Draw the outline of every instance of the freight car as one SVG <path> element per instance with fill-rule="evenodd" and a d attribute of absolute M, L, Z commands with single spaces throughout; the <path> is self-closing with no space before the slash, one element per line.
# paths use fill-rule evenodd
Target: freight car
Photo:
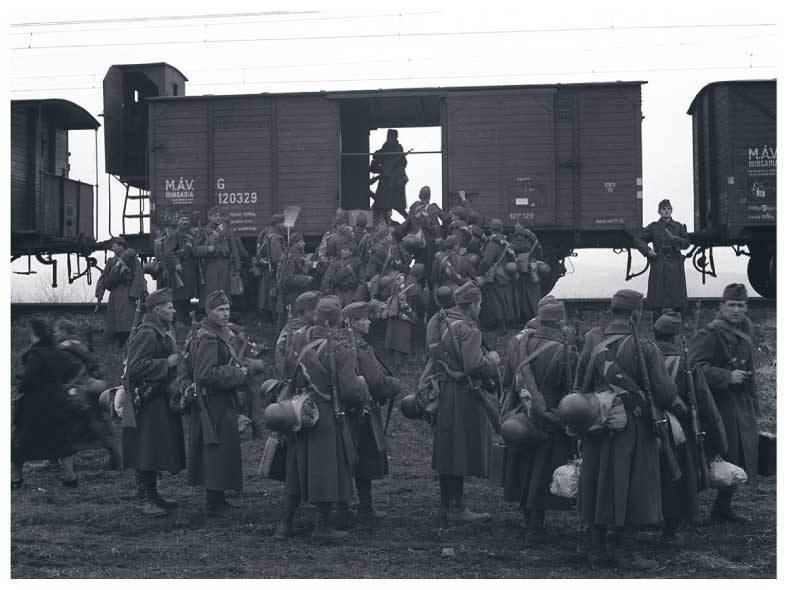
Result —
<path fill-rule="evenodd" d="M 20 274 L 32 274 L 30 259 L 34 255 L 41 263 L 53 266 L 53 287 L 57 284 L 57 261 L 52 258 L 53 254 L 67 254 L 69 283 L 86 274 L 90 278 L 91 268 L 95 267 L 95 259 L 88 257 L 95 247 L 94 216 L 94 185 L 69 178 L 69 130 L 97 130 L 100 125 L 98 121 L 79 105 L 63 99 L 11 100 L 11 251 L 12 261 L 24 256 L 28 256 L 28 270 Z M 71 268 L 71 255 L 76 255 L 77 268 L 75 274 Z M 85 266 L 79 261 L 85 258 Z"/>
<path fill-rule="evenodd" d="M 220 205 L 249 247 L 272 213 L 294 204 L 302 207 L 296 226 L 307 238 L 316 239 L 330 224 L 338 207 L 349 210 L 369 210 L 369 132 L 381 128 L 440 127 L 442 136 L 443 209 L 455 205 L 458 195 L 467 196 L 483 218 L 501 217 L 509 228 L 518 221 L 536 230 L 553 273 L 543 286 L 546 293 L 564 272 L 563 259 L 576 248 L 628 248 L 642 223 L 641 82 L 434 88 L 215 96 L 183 96 L 186 77 L 167 64 L 141 64 L 111 67 L 104 83 L 107 153 L 125 153 L 113 163 L 107 155 L 107 170 L 125 181 L 128 196 L 133 186 L 140 190 L 137 200 L 149 193 L 152 232 L 157 231 L 162 214 L 172 209 L 189 211 L 202 222 L 209 206 Z M 146 115 L 147 127 L 132 144 L 112 145 L 123 141 L 119 129 L 129 128 L 129 116 L 138 121 Z"/>
<path fill-rule="evenodd" d="M 687 110 L 693 121 L 693 147 L 695 230 L 690 239 L 696 246 L 693 256 L 694 266 L 706 275 L 715 276 L 712 246 L 732 246 L 737 254 L 749 256 L 748 277 L 752 286 L 763 296 L 774 298 L 776 294 L 776 183 L 777 160 L 776 139 L 776 80 L 716 81 L 702 88 Z"/>

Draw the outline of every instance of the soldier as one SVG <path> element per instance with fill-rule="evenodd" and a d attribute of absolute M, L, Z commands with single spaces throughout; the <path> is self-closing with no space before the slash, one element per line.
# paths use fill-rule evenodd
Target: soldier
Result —
<path fill-rule="evenodd" d="M 345 307 L 342 311 L 351 345 L 356 354 L 357 372 L 364 378 L 372 397 L 372 401 L 360 407 L 356 407 L 351 414 L 353 429 L 359 460 L 354 469 L 354 478 L 359 500 L 357 516 L 361 522 L 371 523 L 387 516 L 384 512 L 375 509 L 372 503 L 371 484 L 372 480 L 381 478 L 389 473 L 387 451 L 388 445 L 384 434 L 381 407 L 387 403 L 391 403 L 400 390 L 401 382 L 386 371 L 365 339 L 370 329 L 369 304 L 365 302 L 355 302 Z"/>
<path fill-rule="evenodd" d="M 338 296 L 343 306 L 347 305 L 355 300 L 356 293 L 359 285 L 365 281 L 365 272 L 354 252 L 354 244 L 349 241 L 343 241 L 339 248 L 340 257 L 330 263 L 322 278 L 322 292 Z"/>
<path fill-rule="evenodd" d="M 355 459 L 346 453 L 352 442 L 344 437 L 351 436 L 345 423 L 343 404 L 357 405 L 371 400 L 366 384 L 355 372 L 355 353 L 339 334 L 340 302 L 336 296 L 325 296 L 318 301 L 315 312 L 315 326 L 297 331 L 293 337 L 292 352 L 297 358 L 294 376 L 296 390 L 309 388 L 319 411 L 319 419 L 313 427 L 295 433 L 287 446 L 285 490 L 288 498 L 284 514 L 276 530 L 276 536 L 282 538 L 294 536 L 293 521 L 295 513 L 301 501 L 317 505 L 317 522 L 311 538 L 316 543 L 338 542 L 346 538 L 347 532 L 335 530 L 330 518 L 334 503 L 348 504 L 352 496 L 352 470 Z"/>
<path fill-rule="evenodd" d="M 399 212 L 403 218 L 407 218 L 405 187 L 408 180 L 405 170 L 407 163 L 402 147 L 398 140 L 398 131 L 394 129 L 388 129 L 386 141 L 380 149 L 375 152 L 369 167 L 370 172 L 377 174 L 378 185 L 374 199 L 374 209 L 384 212 L 395 210 Z"/>
<path fill-rule="evenodd" d="M 283 379 L 289 378 L 294 371 L 294 367 L 289 365 L 290 353 L 292 346 L 293 334 L 302 328 L 313 326 L 316 305 L 323 293 L 317 291 L 307 291 L 297 296 L 291 308 L 292 314 L 284 327 L 280 332 L 275 347 L 274 355 L 276 368 Z"/>
<path fill-rule="evenodd" d="M 639 251 L 650 259 L 651 268 L 649 275 L 647 297 L 647 308 L 653 311 L 653 322 L 661 315 L 663 307 L 682 312 L 687 304 L 686 281 L 684 267 L 685 258 L 680 251 L 690 246 L 686 227 L 672 218 L 672 207 L 669 199 L 663 199 L 658 206 L 659 220 L 651 223 L 635 237 L 634 244 Z M 651 241 L 653 248 L 648 247 Z"/>
<path fill-rule="evenodd" d="M 447 286 L 454 290 L 459 286 L 464 284 L 474 276 L 474 272 L 466 255 L 466 251 L 460 248 L 457 236 L 451 235 L 444 240 L 445 253 L 434 263 L 433 274 L 433 285 L 435 289 L 441 286 Z"/>
<path fill-rule="evenodd" d="M 524 450 L 510 448 L 505 467 L 505 500 L 518 502 L 525 515 L 525 543 L 536 544 L 545 540 L 544 522 L 546 509 L 570 509 L 570 503 L 549 493 L 549 487 L 554 470 L 569 461 L 575 453 L 574 444 L 565 431 L 557 409 L 560 401 L 571 389 L 572 383 L 567 381 L 578 358 L 575 346 L 571 345 L 565 326 L 565 309 L 562 301 L 552 300 L 543 303 L 538 310 L 539 326 L 524 338 L 515 339 L 516 359 L 510 386 L 506 388 L 500 415 L 504 419 L 518 413 L 529 413 L 521 396 L 522 391 L 529 391 L 534 407 L 531 414 L 535 426 L 548 435 L 548 439 L 533 448 Z"/>
<path fill-rule="evenodd" d="M 259 234 L 256 244 L 256 254 L 254 258 L 254 273 L 258 278 L 257 312 L 267 321 L 272 321 L 277 308 L 274 288 L 276 284 L 276 272 L 285 250 L 284 225 L 283 227 L 284 218 L 283 214 L 274 214 L 270 220 L 270 224 Z"/>
<path fill-rule="evenodd" d="M 191 305 L 191 299 L 199 297 L 199 277 L 198 262 L 194 255 L 193 248 L 195 233 L 191 225 L 191 218 L 185 211 L 175 216 L 177 226 L 170 235 L 166 250 L 170 251 L 174 257 L 174 263 L 173 284 L 168 285 L 173 289 L 173 301 L 176 312 L 175 318 L 186 323 Z"/>
<path fill-rule="evenodd" d="M 487 237 L 480 224 L 481 219 L 479 214 L 473 210 L 468 214 L 467 224 L 467 228 L 470 238 L 466 247 L 469 253 L 480 256 Z"/>
<path fill-rule="evenodd" d="M 126 241 L 121 237 L 114 237 L 111 246 L 114 257 L 108 260 L 96 285 L 96 297 L 100 303 L 106 290 L 110 292 L 105 321 L 105 332 L 109 340 L 113 340 L 122 348 L 129 336 L 132 326 L 136 305 L 136 301 L 146 293 L 146 286 L 141 263 L 136 254 L 135 250 L 125 247 Z"/>
<path fill-rule="evenodd" d="M 356 251 L 362 265 L 367 265 L 372 247 L 372 234 L 366 229 L 368 224 L 368 218 L 364 213 L 360 212 L 355 219 L 355 225 L 353 230 L 353 234 L 356 245 Z"/>
<path fill-rule="evenodd" d="M 491 432 L 487 415 L 478 396 L 486 393 L 481 389 L 473 389 L 467 382 L 466 374 L 473 379 L 484 379 L 496 376 L 500 358 L 495 351 L 486 353 L 482 351 L 481 333 L 477 326 L 481 305 L 481 291 L 474 282 L 469 281 L 454 291 L 455 307 L 445 313 L 445 320 L 439 326 L 438 346 L 430 347 L 430 353 L 440 380 L 439 407 L 434 434 L 432 465 L 439 475 L 441 498 L 439 517 L 460 524 L 486 521 L 490 519 L 489 513 L 476 513 L 467 508 L 464 501 L 464 480 L 466 476 L 487 477 L 489 472 L 489 460 L 491 444 Z"/>
<path fill-rule="evenodd" d="M 685 522 L 695 522 L 698 518 L 698 494 L 700 490 L 698 477 L 699 461 L 698 449 L 695 440 L 691 434 L 690 416 L 687 411 L 689 400 L 687 374 L 682 350 L 676 340 L 682 329 L 682 315 L 677 312 L 666 312 L 657 319 L 653 328 L 656 343 L 663 356 L 666 367 L 677 388 L 677 394 L 686 406 L 677 408 L 680 415 L 675 414 L 678 424 L 671 423 L 672 443 L 683 476 L 676 482 L 671 481 L 665 462 L 661 462 L 661 491 L 664 522 L 661 538 L 662 543 L 668 545 L 681 545 L 681 537 L 677 530 Z M 684 442 L 676 445 L 674 430 L 678 428 L 684 436 Z M 703 415 L 702 423 L 706 423 L 708 416 Z"/>
<path fill-rule="evenodd" d="M 231 280 L 233 269 L 237 272 L 240 268 L 240 255 L 229 223 L 222 219 L 220 207 L 214 206 L 208 212 L 209 222 L 198 232 L 193 245 L 193 253 L 200 262 L 201 280 L 202 287 L 200 297 L 200 304 L 205 305 L 206 295 L 222 289 L 226 293 L 231 293 Z"/>
<path fill-rule="evenodd" d="M 297 298 L 301 294 L 308 290 L 317 282 L 316 278 L 311 276 L 309 265 L 304 253 L 305 243 L 300 232 L 292 232 L 289 239 L 289 246 L 279 266 L 277 273 L 278 297 L 276 303 L 276 311 L 278 319 L 278 331 L 282 329 L 287 320 L 288 308 Z"/>
<path fill-rule="evenodd" d="M 188 480 L 191 486 L 203 485 L 206 490 L 206 506 L 209 515 L 223 516 L 231 506 L 225 499 L 225 490 L 242 490 L 242 467 L 240 442 L 237 424 L 237 390 L 245 383 L 248 367 L 241 366 L 232 344 L 232 335 L 228 328 L 230 312 L 230 302 L 223 290 L 211 292 L 206 298 L 206 316 L 200 323 L 196 338 L 196 356 L 191 361 L 198 399 L 191 409 Z"/>
<path fill-rule="evenodd" d="M 493 330 L 504 328 L 514 317 L 512 280 L 514 280 L 516 271 L 515 264 L 515 256 L 503 231 L 502 221 L 496 218 L 491 220 L 490 225 L 492 232 L 483 249 L 482 260 L 480 264 L 480 271 L 484 278 L 482 289 L 484 303 L 481 321 L 484 329 Z M 509 262 L 514 262 L 511 273 L 508 267 Z"/>
<path fill-rule="evenodd" d="M 422 318 L 429 301 L 428 287 L 423 288 L 420 284 L 425 269 L 423 264 L 417 262 L 406 277 L 401 273 L 397 273 L 387 305 L 388 313 L 385 335 L 385 348 L 393 352 L 393 364 L 394 370 L 403 365 L 407 355 L 411 354 L 413 346 L 413 333 L 415 325 L 422 324 Z"/>
<path fill-rule="evenodd" d="M 542 260 L 543 254 L 542 248 L 536 235 L 529 229 L 516 222 L 510 240 L 510 244 L 516 256 L 519 272 L 514 282 L 514 306 L 515 316 L 521 323 L 525 323 L 531 319 L 537 317 L 536 302 L 540 299 L 541 293 L 538 274 L 532 265 L 537 261 Z"/>
<path fill-rule="evenodd" d="M 407 230 L 416 232 L 422 229 L 426 244 L 425 248 L 421 249 L 416 257 L 416 261 L 424 264 L 426 276 L 430 275 L 435 253 L 435 240 L 443 236 L 442 222 L 448 217 L 437 204 L 430 202 L 431 191 L 429 186 L 424 186 L 419 191 L 418 200 L 411 205 L 405 226 Z"/>
<path fill-rule="evenodd" d="M 594 347 L 582 387 L 584 393 L 593 392 L 601 383 L 620 387 L 627 416 L 627 424 L 623 430 L 583 438 L 583 455 L 579 499 L 580 515 L 590 526 L 591 545 L 588 554 L 589 564 L 602 566 L 617 563 L 620 568 L 644 571 L 657 567 L 657 561 L 642 558 L 636 551 L 635 534 L 637 527 L 659 523 L 662 519 L 660 491 L 659 442 L 653 431 L 649 410 L 642 394 L 643 379 L 629 321 L 639 322 L 643 297 L 640 292 L 624 289 L 614 294 L 611 304 L 611 320 L 603 333 L 604 339 Z M 669 409 L 677 401 L 676 388 L 670 379 L 660 352 L 653 342 L 641 340 L 641 344 L 655 403 L 663 409 Z"/>
<path fill-rule="evenodd" d="M 186 466 L 182 421 L 180 415 L 170 409 L 169 400 L 172 387 L 176 386 L 176 369 L 179 358 L 175 337 L 172 327 L 175 313 L 171 289 L 165 288 L 154 291 L 148 296 L 145 303 L 146 313 L 140 326 L 128 346 L 128 366 L 131 390 L 138 392 L 140 405 L 136 409 L 128 403 L 123 411 L 135 411 L 135 427 L 130 427 L 126 420 L 122 429 L 122 445 L 123 467 L 135 468 L 138 486 L 144 493 L 140 509 L 143 515 L 151 517 L 163 516 L 170 510 L 177 508 L 177 503 L 161 498 L 157 490 L 158 471 L 167 471 L 174 475 Z"/>
<path fill-rule="evenodd" d="M 744 468 L 751 483 L 756 482 L 758 461 L 758 425 L 759 405 L 753 360 L 752 325 L 746 315 L 748 307 L 748 295 L 744 285 L 735 282 L 725 288 L 717 317 L 698 332 L 690 345 L 690 360 L 702 371 L 711 390 L 724 424 L 728 447 L 721 455 L 724 460 Z M 731 504 L 735 488 L 726 488 L 718 491 L 711 514 L 714 521 L 746 522 L 748 520 L 734 511 Z"/>

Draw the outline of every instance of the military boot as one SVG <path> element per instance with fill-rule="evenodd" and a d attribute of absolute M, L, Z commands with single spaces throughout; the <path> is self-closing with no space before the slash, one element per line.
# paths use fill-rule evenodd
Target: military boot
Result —
<path fill-rule="evenodd" d="M 285 540 L 294 536 L 295 535 L 294 524 L 294 518 L 301 499 L 297 496 L 291 495 L 286 495 L 284 513 L 281 520 L 279 522 L 274 533 L 274 538 L 278 540 Z"/>
<path fill-rule="evenodd" d="M 317 504 L 317 516 L 315 526 L 311 536 L 312 542 L 316 544 L 324 544 L 335 543 L 343 541 L 350 535 L 344 531 L 339 531 L 332 527 L 330 521 L 331 503 L 322 502 Z"/>
<path fill-rule="evenodd" d="M 528 511 L 526 518 L 526 522 L 524 534 L 524 542 L 526 546 L 537 546 L 543 544 L 546 540 L 546 534 L 544 525 L 545 515 L 545 511 Z"/>
<path fill-rule="evenodd" d="M 354 528 L 357 523 L 357 516 L 355 512 L 349 508 L 348 504 L 340 501 L 336 506 L 334 517 L 334 525 L 335 529 L 343 531 Z"/>
<path fill-rule="evenodd" d="M 110 456 L 109 461 L 105 464 L 104 469 L 109 471 L 120 470 L 122 463 L 121 457 L 119 453 L 116 448 L 112 445 L 107 445 L 105 448 L 108 452 Z"/>
<path fill-rule="evenodd" d="M 154 503 L 150 493 L 151 487 L 148 474 L 151 473 L 137 470 L 137 482 L 141 483 L 143 496 L 139 506 L 140 512 L 145 516 L 153 518 L 164 516 L 167 514 L 167 511 Z"/>
<path fill-rule="evenodd" d="M 375 521 L 383 519 L 387 517 L 387 513 L 374 508 L 372 499 L 371 488 L 371 480 L 356 478 L 356 486 L 358 490 L 359 502 L 357 513 L 357 520 L 365 524 L 371 524 Z"/>
<path fill-rule="evenodd" d="M 655 560 L 643 558 L 637 551 L 637 543 L 635 539 L 635 531 L 630 527 L 622 527 L 612 531 L 609 535 L 609 544 L 613 551 L 616 557 L 616 564 L 619 569 L 635 571 L 649 571 L 658 567 L 659 563 Z"/>
<path fill-rule="evenodd" d="M 157 506 L 166 510 L 173 510 L 178 508 L 179 504 L 175 501 L 162 498 L 159 494 L 157 488 L 156 474 L 154 474 L 154 478 L 152 484 L 148 490 L 148 498 Z"/>
<path fill-rule="evenodd" d="M 437 521 L 446 521 L 449 510 L 451 494 L 450 491 L 450 476 L 444 475 L 439 475 L 440 499 L 440 506 L 437 515 Z"/>
<path fill-rule="evenodd" d="M 749 519 L 740 515 L 733 510 L 731 506 L 731 501 L 733 496 L 734 490 L 726 489 L 718 490 L 711 512 L 711 520 L 716 523 L 723 522 L 748 523 Z"/>
<path fill-rule="evenodd" d="M 617 560 L 607 544 L 606 529 L 606 525 L 599 525 L 593 524 L 589 526 L 589 545 L 587 549 L 587 558 L 590 565 L 594 568 L 613 567 Z"/>
<path fill-rule="evenodd" d="M 456 524 L 471 524 L 489 521 L 492 516 L 488 513 L 476 513 L 467 508 L 464 502 L 463 489 L 463 478 L 456 477 L 455 495 L 453 496 L 449 511 L 447 516 L 448 522 Z"/>
<path fill-rule="evenodd" d="M 228 511 L 231 506 L 226 502 L 225 495 L 223 490 L 206 490 L 206 508 L 208 516 L 219 517 L 225 517 Z"/>

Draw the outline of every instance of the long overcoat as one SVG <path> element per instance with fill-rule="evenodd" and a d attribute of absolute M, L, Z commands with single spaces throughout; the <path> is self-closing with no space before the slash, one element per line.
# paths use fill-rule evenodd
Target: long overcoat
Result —
<path fill-rule="evenodd" d="M 261 273 L 258 281 L 257 310 L 276 311 L 277 297 L 273 297 L 272 291 L 276 284 L 276 273 L 283 254 L 285 250 L 285 239 L 277 227 L 269 226 L 262 231 L 257 239 L 257 256 L 255 260 L 255 264 Z M 262 255 L 264 251 L 267 256 L 266 261 Z"/>
<path fill-rule="evenodd" d="M 537 305 L 541 295 L 541 289 L 536 271 L 529 270 L 528 272 L 519 272 L 513 282 L 515 316 L 518 321 L 525 323 L 537 315 Z M 543 256 L 542 248 L 535 234 L 527 228 L 517 227 L 510 238 L 510 244 L 516 255 L 524 253 L 529 254 L 529 261 L 541 260 Z"/>
<path fill-rule="evenodd" d="M 733 385 L 730 381 L 732 370 L 754 371 L 753 346 L 749 333 L 745 331 L 750 324 L 744 323 L 741 330 L 719 318 L 717 318 L 698 332 L 690 345 L 690 358 L 703 372 L 723 421 L 728 447 L 725 452 L 716 449 L 726 461 L 745 468 L 750 482 L 754 483 L 757 477 L 758 459 L 758 426 L 759 404 L 755 379 L 751 379 L 740 385 Z"/>
<path fill-rule="evenodd" d="M 370 167 L 371 172 L 381 174 L 374 199 L 374 209 L 395 209 L 401 211 L 406 210 L 406 202 L 405 187 L 408 180 L 405 171 L 407 164 L 407 160 L 403 152 L 403 148 L 397 140 L 393 139 L 385 142 L 380 149 L 374 153 Z"/>
<path fill-rule="evenodd" d="M 363 376 L 369 388 L 373 401 L 370 413 L 366 417 L 354 413 L 353 427 L 359 459 L 355 467 L 355 476 L 362 479 L 377 479 L 389 474 L 388 457 L 388 442 L 383 432 L 382 408 L 391 403 L 400 390 L 400 380 L 386 373 L 372 349 L 361 334 L 356 333 L 352 335 L 357 357 L 357 373 Z M 382 433 L 379 445 L 375 440 L 372 431 L 372 420 L 378 433 Z"/>
<path fill-rule="evenodd" d="M 176 377 L 176 368 L 168 366 L 167 357 L 178 352 L 175 336 L 171 328 L 155 315 L 146 314 L 137 332 L 128 344 L 128 367 L 131 385 L 143 391 L 149 387 L 152 392 L 142 403 L 136 414 L 136 428 L 122 427 L 122 457 L 124 467 L 148 471 L 167 471 L 174 474 L 186 467 L 186 460 L 182 417 L 170 409 L 168 391 Z"/>
<path fill-rule="evenodd" d="M 501 234 L 493 234 L 483 247 L 480 269 L 480 275 L 489 271 L 495 276 L 492 280 L 488 280 L 482 285 L 483 302 L 481 313 L 481 322 L 511 321 L 515 318 L 513 287 L 513 277 L 505 275 L 505 284 L 501 284 L 494 271 L 504 266 L 506 262 L 512 261 L 514 257 L 505 236 Z"/>
<path fill-rule="evenodd" d="M 549 438 L 533 448 L 522 448 L 510 447 L 506 456 L 504 483 L 504 496 L 506 501 L 518 501 L 521 509 L 541 512 L 547 508 L 569 508 L 570 503 L 550 493 L 549 488 L 553 473 L 556 468 L 567 463 L 575 453 L 575 445 L 563 428 L 558 428 L 553 432 L 549 432 Z M 530 355 L 541 347 L 548 346 L 535 358 L 528 365 L 540 393 L 543 397 L 547 410 L 555 414 L 559 402 L 569 390 L 570 386 L 566 381 L 566 359 L 563 333 L 559 330 L 543 326 L 532 332 L 528 338 L 515 339 L 516 347 L 513 371 Z M 506 391 L 502 407 L 502 419 L 524 411 L 517 391 L 513 384 L 515 372 L 510 386 Z M 568 345 L 568 360 L 574 368 L 578 357 L 575 347 Z M 535 423 L 540 427 L 542 421 L 534 415 Z"/>
<path fill-rule="evenodd" d="M 277 270 L 277 279 L 279 287 L 279 293 L 276 302 L 276 313 L 280 315 L 285 314 L 287 309 L 297 298 L 301 294 L 310 289 L 316 279 L 310 275 L 307 262 L 299 246 L 290 246 L 283 258 Z"/>
<path fill-rule="evenodd" d="M 617 526 L 656 524 L 662 520 L 660 484 L 659 442 L 652 428 L 648 411 L 639 393 L 632 393 L 640 406 L 640 414 L 628 412 L 624 430 L 596 434 L 584 438 L 579 500 L 580 514 L 589 523 Z M 604 339 L 614 336 L 621 337 L 602 348 L 600 342 L 595 348 L 598 352 L 587 370 L 591 372 L 582 389 L 586 394 L 605 384 L 615 385 L 630 392 L 636 392 L 642 388 L 642 378 L 630 329 L 625 320 L 612 319 L 604 332 Z M 648 370 L 654 401 L 662 408 L 670 408 L 676 398 L 676 387 L 669 377 L 662 355 L 654 343 L 642 340 L 644 359 Z M 622 373 L 608 371 L 614 360 Z"/>
<path fill-rule="evenodd" d="M 340 336 L 338 330 L 322 327 L 312 327 L 299 330 L 293 336 L 293 354 L 299 355 L 310 342 L 318 342 L 314 348 L 307 349 L 301 358 L 302 370 L 298 372 L 299 386 L 309 388 L 319 411 L 319 419 L 313 427 L 299 431 L 289 440 L 287 446 L 286 479 L 285 487 L 287 494 L 301 497 L 303 501 L 311 503 L 328 502 L 350 502 L 353 494 L 352 481 L 353 465 L 349 464 L 344 451 L 342 433 L 335 416 L 333 393 L 331 385 L 331 354 L 335 363 L 335 382 L 340 400 L 358 400 L 365 388 L 355 372 L 355 352 Z"/>
<path fill-rule="evenodd" d="M 447 313 L 447 321 L 439 324 L 439 346 L 431 347 L 429 352 L 439 375 L 440 392 L 433 446 L 432 467 L 441 475 L 488 477 L 491 445 L 491 428 L 482 404 L 461 374 L 464 368 L 473 379 L 487 379 L 497 375 L 497 367 L 487 353 L 482 351 L 482 336 L 473 319 L 459 308 L 451 308 Z M 454 346 L 448 327 L 448 322 L 458 342 L 459 350 Z M 447 364 L 447 372 L 440 362 Z M 481 389 L 482 395 L 488 395 Z"/>
<path fill-rule="evenodd" d="M 200 303 L 204 306 L 205 296 L 217 290 L 223 290 L 229 297 L 231 292 L 231 286 L 232 268 L 240 269 L 240 255 L 228 223 L 222 221 L 219 225 L 210 222 L 198 232 L 193 243 L 193 253 L 200 263 L 203 283 L 200 292 Z M 214 251 L 210 253 L 209 246 L 214 246 Z"/>
<path fill-rule="evenodd" d="M 235 361 L 235 354 L 232 344 L 232 335 L 228 328 L 222 328 L 205 318 L 200 323 L 197 335 L 196 354 L 193 367 L 195 382 L 208 395 L 204 400 L 208 418 L 214 427 L 219 444 L 207 444 L 200 417 L 201 409 L 197 403 L 192 405 L 190 422 L 188 479 L 190 485 L 202 485 L 208 490 L 242 490 L 243 485 L 241 451 L 237 420 L 237 389 L 244 385 L 246 377 Z"/>
<path fill-rule="evenodd" d="M 686 226 L 672 219 L 668 220 L 659 219 L 645 227 L 634 239 L 635 246 L 645 257 L 649 248 L 648 243 L 652 242 L 657 258 L 651 259 L 646 302 L 647 309 L 660 308 L 670 308 L 675 309 L 684 308 L 687 304 L 687 295 L 684 262 L 685 258 L 680 251 L 690 246 Z M 667 232 L 671 233 L 675 238 L 671 238 Z"/>
<path fill-rule="evenodd" d="M 352 256 L 347 259 L 342 259 L 338 258 L 331 261 L 322 278 L 322 292 L 327 295 L 330 294 L 336 295 L 340 300 L 343 308 L 356 300 L 355 296 L 359 286 L 365 283 L 366 278 L 365 270 L 358 257 Z"/>
<path fill-rule="evenodd" d="M 18 397 L 12 407 L 12 432 L 11 461 L 21 464 L 30 460 L 59 458 L 73 455 L 75 443 L 86 437 L 89 427 L 89 414 L 71 399 L 64 386 L 70 377 L 79 372 L 81 365 L 73 356 L 55 347 L 50 339 L 42 339 L 30 347 L 21 358 L 24 368 L 17 386 Z"/>
<path fill-rule="evenodd" d="M 109 259 L 96 285 L 96 295 L 103 294 L 104 290 L 110 291 L 105 320 L 105 332 L 109 337 L 116 333 L 131 332 L 136 306 L 136 302 L 146 291 L 146 285 L 141 264 L 133 249 L 127 249 L 121 256 L 126 267 L 124 269 L 116 257 Z"/>
<path fill-rule="evenodd" d="M 178 228 L 169 235 L 164 246 L 164 251 L 169 269 L 169 276 L 167 276 L 166 284 L 159 284 L 160 287 L 167 286 L 173 289 L 173 301 L 189 301 L 199 295 L 198 262 L 193 253 L 194 232 L 190 229 L 182 230 Z M 182 267 L 180 278 L 183 286 L 177 287 L 173 276 L 171 276 L 174 271 L 174 265 L 179 263 Z"/>

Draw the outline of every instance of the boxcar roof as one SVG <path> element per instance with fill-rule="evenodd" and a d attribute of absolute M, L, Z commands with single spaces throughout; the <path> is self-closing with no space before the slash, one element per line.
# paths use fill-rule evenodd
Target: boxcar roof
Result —
<path fill-rule="evenodd" d="M 164 62 L 150 62 L 148 63 L 122 64 L 118 65 L 114 65 L 110 66 L 110 69 L 115 68 L 123 70 L 128 69 L 135 69 L 152 67 L 165 66 L 172 69 L 182 76 L 188 82 L 188 78 L 177 68 L 168 63 Z"/>
<path fill-rule="evenodd" d="M 178 100 L 217 99 L 262 96 L 316 96 L 321 95 L 327 98 L 336 99 L 388 98 L 411 96 L 440 96 L 452 92 L 495 91 L 530 89 L 548 89 L 558 87 L 567 87 L 571 88 L 584 87 L 624 86 L 648 84 L 647 81 L 617 81 L 613 82 L 563 83 L 524 85 L 469 86 L 453 87 L 430 87 L 357 90 L 294 92 L 273 93 L 269 92 L 242 94 L 220 95 L 207 94 L 203 95 L 173 96 L 152 97 L 147 99 L 153 101 Z"/>
<path fill-rule="evenodd" d="M 31 107 L 42 106 L 47 115 L 54 121 L 60 124 L 62 129 L 71 130 L 78 130 L 97 129 L 101 124 L 86 110 L 82 107 L 70 101 L 62 99 L 30 99 L 28 100 L 11 100 L 12 106 Z"/>
<path fill-rule="evenodd" d="M 703 87 L 697 94 L 692 101 L 686 114 L 692 115 L 696 107 L 698 101 L 700 97 L 710 90 L 710 88 L 721 85 L 745 85 L 767 83 L 776 83 L 776 78 L 771 79 L 756 79 L 742 80 L 720 81 L 711 82 Z"/>

